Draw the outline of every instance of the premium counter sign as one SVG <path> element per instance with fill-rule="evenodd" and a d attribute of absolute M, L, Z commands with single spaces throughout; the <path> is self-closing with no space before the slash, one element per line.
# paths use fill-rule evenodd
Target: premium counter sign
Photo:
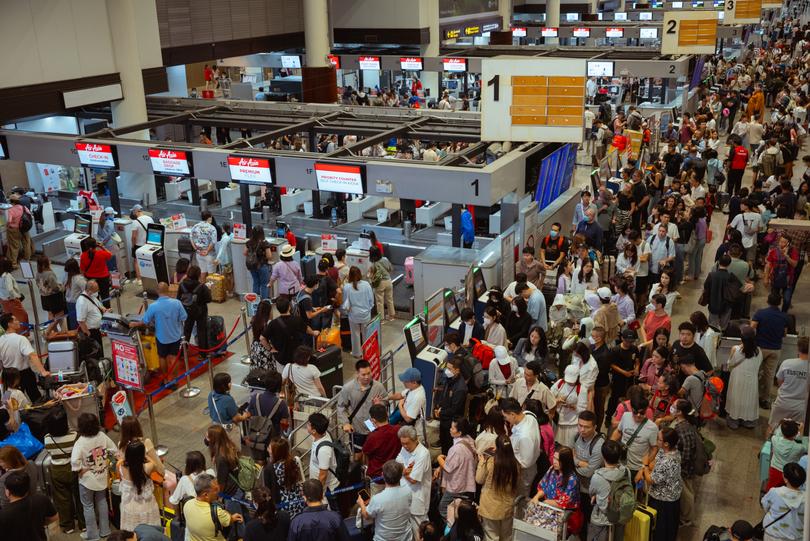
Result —
<path fill-rule="evenodd" d="M 351 165 L 328 163 L 315 163 L 314 167 L 317 181 L 318 189 L 322 191 L 360 195 L 365 193 L 364 171 L 364 167 L 359 165 Z"/>
<path fill-rule="evenodd" d="M 273 178 L 270 159 L 244 156 L 228 156 L 228 162 L 231 178 L 234 182 L 265 184 L 272 184 Z"/>
<path fill-rule="evenodd" d="M 114 147 L 110 145 L 94 143 L 87 143 L 77 142 L 75 145 L 80 163 L 84 166 L 98 168 L 117 168 Z"/>
<path fill-rule="evenodd" d="M 402 70 L 409 71 L 423 71 L 423 59 L 420 57 L 400 57 L 400 66 Z"/>
<path fill-rule="evenodd" d="M 380 56 L 361 56 L 358 58 L 359 68 L 362 70 L 380 70 Z"/>
<path fill-rule="evenodd" d="M 527 35 L 527 28 L 525 27 L 516 27 L 512 28 L 512 33 L 513 37 L 526 37 Z"/>
<path fill-rule="evenodd" d="M 554 27 L 545 27 L 541 28 L 541 36 L 543 37 L 554 38 L 558 36 L 558 28 Z"/>
<path fill-rule="evenodd" d="M 192 176 L 192 167 L 189 153 L 185 151 L 166 149 L 152 148 L 154 149 L 148 149 L 148 153 L 152 167 L 154 173 L 175 176 Z"/>
<path fill-rule="evenodd" d="M 575 27 L 573 30 L 573 36 L 575 37 L 582 38 L 586 38 L 590 37 L 590 30 L 589 28 L 581 27 Z"/>
<path fill-rule="evenodd" d="M 443 67 L 444 71 L 451 72 L 465 72 L 467 69 L 467 60 L 462 58 L 443 58 Z"/>

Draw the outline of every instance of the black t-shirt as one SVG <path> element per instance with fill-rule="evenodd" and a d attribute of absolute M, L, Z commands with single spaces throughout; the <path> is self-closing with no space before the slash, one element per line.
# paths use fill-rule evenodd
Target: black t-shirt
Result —
<path fill-rule="evenodd" d="M 338 286 L 335 280 L 331 277 L 327 275 L 319 275 L 320 282 L 313 292 L 313 301 L 316 306 L 321 307 L 330 305 L 336 294 Z"/>
<path fill-rule="evenodd" d="M 610 385 L 610 367 L 613 362 L 613 355 L 612 355 L 609 347 L 604 343 L 600 348 L 592 349 L 592 355 L 598 366 L 598 375 L 595 384 L 596 387 L 604 387 Z"/>
<path fill-rule="evenodd" d="M 694 342 L 691 347 L 687 348 L 681 345 L 679 340 L 673 344 L 673 360 L 676 365 L 688 360 L 688 364 L 694 364 L 700 370 L 707 372 L 711 372 L 713 368 L 705 352 L 701 346 Z"/>
<path fill-rule="evenodd" d="M 632 193 L 634 199 L 637 205 L 641 203 L 643 199 L 647 196 L 647 190 L 645 184 L 642 182 L 638 182 L 633 184 Z"/>
<path fill-rule="evenodd" d="M 277 513 L 275 524 L 265 524 L 258 518 L 249 521 L 245 527 L 244 541 L 263 541 L 273 539 L 277 539 L 286 540 L 287 538 L 290 525 L 290 518 L 287 511 L 282 510 Z"/>
<path fill-rule="evenodd" d="M 617 199 L 618 203 L 617 204 L 619 210 L 630 212 L 634 199 L 631 194 L 629 195 L 623 191 L 618 194 Z"/>
<path fill-rule="evenodd" d="M 33 541 L 47 541 L 45 527 L 47 518 L 55 516 L 57 512 L 52 502 L 46 495 L 36 493 L 11 503 L 0 509 L 0 529 L 5 539 Z"/>
<path fill-rule="evenodd" d="M 307 316 L 307 312 L 313 311 L 314 307 L 314 302 L 311 294 L 302 291 L 302 292 L 297 295 L 296 298 L 298 308 L 298 312 L 299 316 L 303 319 L 305 323 L 309 324 L 309 319 Z"/>
<path fill-rule="evenodd" d="M 268 341 L 279 353 L 278 360 L 284 364 L 290 363 L 294 349 L 303 344 L 303 340 L 306 333 L 306 324 L 301 317 L 287 315 L 285 316 L 280 316 L 269 323 L 265 329 L 263 334 Z"/>
<path fill-rule="evenodd" d="M 546 260 L 552 261 L 556 261 L 561 252 L 566 253 L 567 251 L 567 239 L 561 235 L 554 239 L 547 235 L 541 242 L 541 246 L 545 253 Z"/>
<path fill-rule="evenodd" d="M 10 415 L 8 411 L 4 408 L 0 408 L 0 440 L 5 439 L 10 433 L 6 425 L 10 420 Z"/>
<path fill-rule="evenodd" d="M 611 363 L 626 371 L 632 372 L 635 366 L 635 361 L 638 357 L 639 351 L 637 347 L 633 344 L 629 349 L 625 349 L 620 346 L 614 347 L 611 351 Z M 633 381 L 633 377 L 627 377 L 614 371 L 612 374 L 612 387 L 614 392 L 618 392 L 620 396 L 624 391 Z"/>

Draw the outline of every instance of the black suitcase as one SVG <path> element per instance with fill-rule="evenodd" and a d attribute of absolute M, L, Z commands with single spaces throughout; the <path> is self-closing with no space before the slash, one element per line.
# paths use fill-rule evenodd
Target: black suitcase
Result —
<path fill-rule="evenodd" d="M 53 500 L 53 485 L 51 477 L 51 458 L 50 454 L 47 450 L 43 450 L 35 457 L 34 462 L 39 474 L 39 490 Z"/>
<path fill-rule="evenodd" d="M 342 317 L 340 320 L 340 326 L 341 346 L 344 351 L 351 351 L 352 347 L 351 342 L 351 333 L 350 328 L 349 321 L 347 317 Z"/>
<path fill-rule="evenodd" d="M 323 350 L 317 349 L 313 351 L 313 358 L 311 362 L 320 370 L 321 374 L 320 378 L 326 392 L 327 397 L 332 398 L 332 387 L 335 385 L 343 386 L 343 374 L 342 351 L 336 346 L 330 344 Z"/>
<path fill-rule="evenodd" d="M 225 327 L 224 318 L 221 316 L 209 316 L 208 319 L 207 334 L 208 340 L 207 349 L 213 348 L 222 343 L 225 339 Z M 226 345 L 222 344 L 217 350 L 211 353 L 220 353 L 226 349 Z"/>
<path fill-rule="evenodd" d="M 317 256 L 313 255 L 306 255 L 301 258 L 302 276 L 306 279 L 317 274 Z"/>

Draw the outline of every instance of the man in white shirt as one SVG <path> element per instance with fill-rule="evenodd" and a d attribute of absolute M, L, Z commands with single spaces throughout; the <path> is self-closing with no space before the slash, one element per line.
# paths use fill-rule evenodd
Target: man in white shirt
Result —
<path fill-rule="evenodd" d="M 644 302 L 647 298 L 647 292 L 650 285 L 648 280 L 649 276 L 650 262 L 650 257 L 651 251 L 649 242 L 637 231 L 632 230 L 628 239 L 636 246 L 639 262 L 638 270 L 636 272 L 635 286 L 636 302 L 639 303 Z"/>
<path fill-rule="evenodd" d="M 20 387 L 27 395 L 31 402 L 35 402 L 41 398 L 41 394 L 38 388 L 34 370 L 42 376 L 48 376 L 49 372 L 45 368 L 31 344 L 28 338 L 19 334 L 21 323 L 10 313 L 0 314 L 0 325 L 5 333 L 0 339 L 0 368 L 17 368 L 20 372 Z"/>
<path fill-rule="evenodd" d="M 204 283 L 206 278 L 209 273 L 215 273 L 217 269 L 215 263 L 215 250 L 217 239 L 217 230 L 212 224 L 213 217 L 210 211 L 204 210 L 201 214 L 201 221 L 195 224 L 191 229 L 189 234 L 192 245 L 196 253 L 196 261 L 201 271 L 200 282 Z"/>
<path fill-rule="evenodd" d="M 398 400 L 397 407 L 404 422 L 411 425 L 417 421 L 423 413 L 426 403 L 426 396 L 424 387 L 421 384 L 421 371 L 411 366 L 398 376 L 400 380 L 404 385 L 406 389 L 401 393 L 389 393 L 388 400 Z"/>
<path fill-rule="evenodd" d="M 308 419 L 307 430 L 312 439 L 309 468 L 309 479 L 318 479 L 325 488 L 327 499 L 332 510 L 339 512 L 337 498 L 330 493 L 339 487 L 340 482 L 334 474 L 337 467 L 337 462 L 334 452 L 334 445 L 331 437 L 328 432 L 329 420 L 322 413 L 312 413 Z"/>
<path fill-rule="evenodd" d="M 527 362 L 523 369 L 523 376 L 518 378 L 514 383 L 510 392 L 510 398 L 514 398 L 522 407 L 528 399 L 536 400 L 542 404 L 544 409 L 549 416 L 553 417 L 556 401 L 548 387 L 537 378 L 542 372 L 542 365 L 538 360 Z"/>
<path fill-rule="evenodd" d="M 692 176 L 690 179 L 691 194 L 690 194 L 693 201 L 696 201 L 702 197 L 705 201 L 706 193 L 706 189 L 696 177 Z"/>
<path fill-rule="evenodd" d="M 96 281 L 91 279 L 87 281 L 84 292 L 79 295 L 76 303 L 77 319 L 80 331 L 87 335 L 96 341 L 103 352 L 103 348 L 102 337 L 100 329 L 103 314 L 109 310 L 101 302 L 98 298 L 99 287 Z"/>
<path fill-rule="evenodd" d="M 136 253 L 137 249 L 146 244 L 147 232 L 148 225 L 155 222 L 152 218 L 144 213 L 142 205 L 134 205 L 131 213 L 134 220 L 134 225 L 132 229 L 131 243 L 132 249 L 131 253 L 132 261 L 136 260 Z M 135 265 L 136 273 L 139 280 L 140 274 L 139 266 Z"/>
<path fill-rule="evenodd" d="M 750 263 L 755 263 L 757 240 L 757 235 L 761 227 L 762 223 L 760 214 L 752 211 L 752 207 L 753 203 L 747 199 L 743 199 L 740 203 L 742 212 L 734 217 L 730 225 L 733 228 L 738 230 L 742 235 L 742 245 L 746 252 L 746 258 Z"/>
<path fill-rule="evenodd" d="M 678 228 L 676 224 L 671 222 L 671 215 L 665 212 L 660 215 L 660 222 L 655 225 L 654 229 L 658 230 L 658 227 L 663 226 L 667 228 L 667 236 L 674 241 L 677 241 L 679 238 L 679 232 Z"/>
<path fill-rule="evenodd" d="M 416 430 L 410 426 L 404 426 L 399 429 L 398 434 L 402 447 L 396 461 L 404 466 L 403 474 L 401 482 L 402 486 L 408 487 L 411 492 L 410 518 L 411 528 L 414 538 L 418 538 L 419 525 L 424 521 L 428 520 L 428 512 L 431 494 L 432 472 L 430 451 L 418 441 Z"/>
<path fill-rule="evenodd" d="M 586 152 L 591 153 L 593 146 L 593 140 L 592 133 L 593 123 L 595 119 L 595 115 L 593 111 L 586 107 L 584 114 L 584 136 L 583 138 L 586 142 Z"/>
<path fill-rule="evenodd" d="M 537 472 L 537 460 L 542 450 L 539 427 L 536 417 L 532 414 L 523 411 L 519 403 L 513 397 L 499 401 L 504 419 L 511 427 L 511 434 L 510 439 L 515 456 L 520 466 L 520 483 L 517 495 L 529 496 L 533 490 L 532 482 Z"/>

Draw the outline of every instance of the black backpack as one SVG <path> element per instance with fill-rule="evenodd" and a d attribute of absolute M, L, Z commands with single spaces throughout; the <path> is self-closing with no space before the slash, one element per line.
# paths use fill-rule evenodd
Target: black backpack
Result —
<path fill-rule="evenodd" d="M 201 283 L 196 286 L 190 291 L 188 291 L 185 285 L 185 281 L 179 286 L 180 296 L 180 300 L 189 315 L 195 314 L 199 308 L 198 301 L 198 293 L 202 285 Z"/>
<path fill-rule="evenodd" d="M 19 231 L 23 233 L 29 232 L 33 226 L 33 217 L 31 213 L 27 208 L 23 207 L 23 213 L 21 217 L 19 227 Z"/>
<path fill-rule="evenodd" d="M 348 448 L 340 442 L 326 441 L 320 443 L 316 446 L 315 453 L 316 457 L 319 450 L 324 446 L 332 447 L 336 460 L 336 467 L 333 471 L 330 467 L 329 470 L 343 485 L 343 481 L 347 479 L 351 464 L 351 454 Z"/>

